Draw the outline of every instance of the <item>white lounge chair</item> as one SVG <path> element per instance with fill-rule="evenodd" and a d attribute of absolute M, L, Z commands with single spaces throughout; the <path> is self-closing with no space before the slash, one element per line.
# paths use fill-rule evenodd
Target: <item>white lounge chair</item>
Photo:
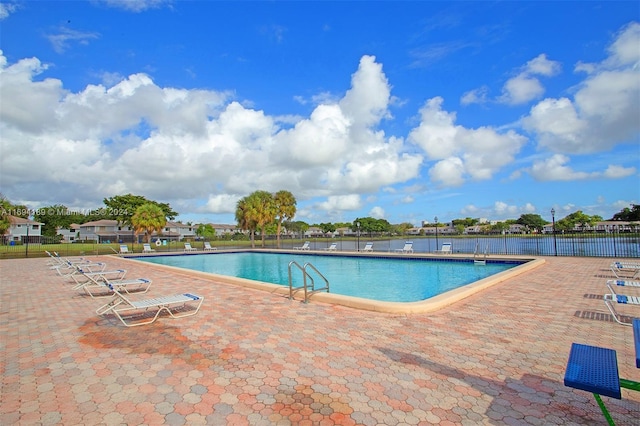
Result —
<path fill-rule="evenodd" d="M 365 246 L 362 251 L 365 252 L 373 252 L 373 243 L 371 242 L 367 242 Z"/>
<path fill-rule="evenodd" d="M 617 294 L 604 294 L 604 302 L 614 318 L 614 320 L 620 324 L 632 326 L 632 317 L 628 316 L 629 321 L 625 321 L 626 318 L 619 314 L 614 306 L 619 304 L 624 305 L 636 305 L 640 306 L 640 296 L 632 296 Z"/>
<path fill-rule="evenodd" d="M 86 260 L 82 258 L 74 259 L 70 259 L 66 258 L 66 259 L 61 258 L 57 252 L 51 253 L 50 252 L 45 250 L 45 252 L 49 257 L 48 262 L 47 260 L 47 265 L 53 268 L 54 267 L 61 265 L 66 265 L 65 259 L 66 260 L 68 260 L 73 263 L 76 262 L 86 262 Z"/>
<path fill-rule="evenodd" d="M 151 253 L 156 251 L 157 250 L 153 249 L 149 243 L 144 243 L 143 246 L 143 253 Z"/>
<path fill-rule="evenodd" d="M 74 286 L 73 290 L 82 290 L 87 294 L 93 298 L 113 295 L 112 287 L 117 289 L 118 291 L 130 294 L 134 292 L 139 293 L 146 293 L 152 284 L 151 280 L 145 278 L 129 279 L 124 279 L 124 275 L 126 274 L 126 270 L 120 270 L 118 271 L 107 271 L 100 273 L 91 273 L 85 276 L 88 280 Z"/>
<path fill-rule="evenodd" d="M 631 288 L 635 288 L 640 289 L 640 281 L 624 280 L 607 280 L 606 284 L 612 294 L 617 294 L 617 292 L 613 289 L 616 288 L 622 287 Z"/>
<path fill-rule="evenodd" d="M 451 246 L 452 248 L 452 244 L 450 243 L 443 243 L 440 250 L 435 250 L 434 253 L 441 254 L 447 254 L 452 253 Z"/>
<path fill-rule="evenodd" d="M 129 253 L 128 246 L 123 244 L 121 246 L 120 244 L 120 249 L 119 254 L 127 254 Z"/>
<path fill-rule="evenodd" d="M 325 248 L 325 251 L 337 251 L 337 243 L 332 243 L 329 247 Z"/>
<path fill-rule="evenodd" d="M 640 263 L 618 262 L 619 261 L 611 263 L 611 269 L 615 276 L 620 279 L 631 278 L 635 278 L 640 275 Z"/>
<path fill-rule="evenodd" d="M 47 251 L 45 252 L 51 257 L 47 263 L 50 267 L 50 269 L 54 269 L 60 267 L 69 268 L 73 265 L 78 264 L 83 264 L 92 263 L 92 261 L 85 259 L 81 257 L 67 258 L 60 257 L 60 256 L 57 252 L 51 253 Z"/>
<path fill-rule="evenodd" d="M 136 279 L 127 279 L 108 281 L 104 282 L 100 281 L 94 286 L 89 285 L 82 287 L 86 293 L 87 293 L 93 298 L 98 297 L 111 296 L 114 294 L 109 284 L 120 292 L 129 294 L 136 293 L 146 293 L 149 289 L 152 283 L 152 281 L 146 278 L 138 278 Z M 98 289 L 100 292 L 96 293 L 94 292 Z"/>
<path fill-rule="evenodd" d="M 186 252 L 197 251 L 197 248 L 193 248 L 190 243 L 184 243 L 184 251 Z"/>
<path fill-rule="evenodd" d="M 74 290 L 77 286 L 77 288 L 94 280 L 101 281 L 105 281 L 109 277 L 112 279 L 117 280 L 124 279 L 127 271 L 125 269 L 109 270 L 96 271 L 92 272 L 79 266 L 78 273 L 71 275 L 72 278 L 75 283 Z"/>
<path fill-rule="evenodd" d="M 142 300 L 132 300 L 123 294 L 111 283 L 107 283 L 113 293 L 113 298 L 106 304 L 100 307 L 96 310 L 96 314 L 103 315 L 113 312 L 116 317 L 127 327 L 144 325 L 152 323 L 159 317 L 162 312 L 166 312 L 174 319 L 180 318 L 197 314 L 204 300 L 202 296 L 189 293 L 178 294 Z"/>
<path fill-rule="evenodd" d="M 212 247 L 210 243 L 211 242 L 205 241 L 204 244 L 204 250 L 207 251 L 214 251 L 219 249 L 216 247 Z"/>
<path fill-rule="evenodd" d="M 395 252 L 409 253 L 413 253 L 413 247 L 412 249 L 413 242 L 409 241 L 406 241 L 404 247 L 400 249 L 395 249 Z"/>
<path fill-rule="evenodd" d="M 80 273 L 80 270 L 84 270 L 86 272 L 93 272 L 104 271 L 106 267 L 106 263 L 100 262 L 87 262 L 78 264 L 67 261 L 67 263 L 52 268 L 57 272 L 58 275 L 65 277 L 69 277 Z"/>
<path fill-rule="evenodd" d="M 309 246 L 311 242 L 307 241 L 301 246 L 299 247 L 294 247 L 295 250 L 310 250 Z"/>

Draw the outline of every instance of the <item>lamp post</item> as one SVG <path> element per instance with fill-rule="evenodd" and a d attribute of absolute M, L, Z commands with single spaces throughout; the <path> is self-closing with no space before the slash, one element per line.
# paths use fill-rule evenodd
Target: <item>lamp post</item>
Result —
<path fill-rule="evenodd" d="M 435 223 L 435 227 L 436 241 L 436 248 L 434 249 L 438 250 L 438 218 L 436 215 L 434 219 Z"/>
<path fill-rule="evenodd" d="M 556 236 L 555 217 L 555 209 L 553 208 L 551 209 L 552 219 L 552 228 L 554 244 L 554 256 L 557 256 L 557 243 Z"/>
<path fill-rule="evenodd" d="M 25 253 L 25 257 L 28 258 L 29 237 L 29 228 L 30 226 L 29 219 L 27 216 L 26 231 L 26 238 Z"/>
<path fill-rule="evenodd" d="M 357 230 L 357 250 L 359 253 L 360 236 L 360 221 L 356 222 Z"/>

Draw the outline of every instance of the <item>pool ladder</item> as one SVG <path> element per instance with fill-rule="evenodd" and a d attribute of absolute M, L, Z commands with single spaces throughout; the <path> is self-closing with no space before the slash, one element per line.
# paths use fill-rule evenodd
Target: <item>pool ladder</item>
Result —
<path fill-rule="evenodd" d="M 479 247 L 479 243 L 476 243 L 476 247 L 474 251 L 474 264 L 485 265 L 486 265 L 486 259 L 488 255 L 488 243 L 483 254 L 485 256 L 482 258 L 480 258 Z"/>
<path fill-rule="evenodd" d="M 315 266 L 308 262 L 301 266 L 297 261 L 291 261 L 288 266 L 289 290 L 289 299 L 293 299 L 293 292 L 304 288 L 304 303 L 308 303 L 309 297 L 314 293 L 325 290 L 329 293 L 329 282 L 319 270 Z M 297 267 L 302 272 L 303 278 L 303 286 L 293 288 L 292 269 L 293 266 Z M 312 269 L 325 282 L 326 286 L 321 288 L 315 288 L 315 281 L 307 269 Z"/>

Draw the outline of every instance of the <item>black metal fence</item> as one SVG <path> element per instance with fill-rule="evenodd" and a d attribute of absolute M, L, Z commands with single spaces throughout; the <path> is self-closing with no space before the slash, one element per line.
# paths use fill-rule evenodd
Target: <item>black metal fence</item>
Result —
<path fill-rule="evenodd" d="M 310 250 L 324 250 L 334 242 L 338 251 L 354 252 L 362 250 L 367 242 L 373 242 L 373 252 L 393 252 L 403 248 L 407 241 L 411 241 L 414 253 L 432 253 L 441 249 L 443 244 L 451 244 L 451 252 L 456 254 L 501 255 L 556 256 L 630 258 L 640 258 L 640 233 L 559 233 L 554 235 L 519 235 L 515 234 L 493 235 L 392 236 L 386 235 L 366 235 L 330 238 L 326 237 L 310 237 L 302 239 L 282 238 L 280 242 L 280 249 L 294 249 L 302 246 L 305 241 L 309 241 Z M 56 252 L 61 256 L 76 256 L 120 253 L 120 244 L 87 242 L 63 244 L 52 238 L 42 237 L 30 237 L 29 240 L 0 244 L 0 259 L 47 256 L 47 251 L 51 253 Z M 221 240 L 211 239 L 210 245 L 221 250 L 230 249 L 251 248 L 250 240 Z M 184 252 L 184 241 L 163 241 L 151 243 L 156 253 Z M 277 241 L 275 235 L 265 236 L 265 249 L 277 249 Z M 142 253 L 144 245 L 136 243 L 128 243 L 128 252 L 133 253 Z M 202 252 L 204 248 L 204 241 L 191 241 L 191 246 Z M 263 247 L 259 235 L 255 241 L 255 248 Z"/>

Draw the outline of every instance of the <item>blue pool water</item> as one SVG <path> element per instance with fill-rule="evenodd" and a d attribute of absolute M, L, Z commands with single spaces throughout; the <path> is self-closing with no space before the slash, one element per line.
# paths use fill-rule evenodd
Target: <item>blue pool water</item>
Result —
<path fill-rule="evenodd" d="M 479 280 L 517 266 L 522 262 L 494 262 L 488 261 L 486 265 L 477 265 L 470 261 L 452 261 L 409 258 L 398 258 L 343 256 L 329 256 L 305 254 L 287 254 L 243 252 L 200 255 L 162 256 L 138 258 L 138 260 L 153 263 L 283 285 L 289 286 L 288 264 L 294 260 L 301 266 L 309 262 L 329 280 L 331 293 L 383 301 L 398 302 L 420 301 Z M 294 287 L 302 285 L 302 272 L 294 267 L 292 273 Z M 324 281 L 311 270 L 317 288 L 326 286 Z"/>

